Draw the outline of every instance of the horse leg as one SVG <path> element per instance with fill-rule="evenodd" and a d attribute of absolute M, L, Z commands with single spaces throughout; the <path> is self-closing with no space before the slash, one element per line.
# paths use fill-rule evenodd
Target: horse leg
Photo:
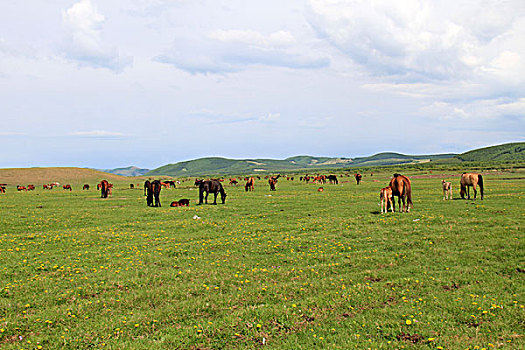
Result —
<path fill-rule="evenodd" d="M 206 191 L 205 199 L 205 203 L 208 204 L 207 200 L 208 198 L 209 193 L 210 192 Z"/>
<path fill-rule="evenodd" d="M 213 205 L 217 205 L 216 201 L 218 193 L 219 192 L 214 192 L 214 201 Z"/>
<path fill-rule="evenodd" d="M 476 184 L 471 185 L 473 186 L 474 196 L 474 201 L 476 199 L 477 189 L 476 188 Z"/>

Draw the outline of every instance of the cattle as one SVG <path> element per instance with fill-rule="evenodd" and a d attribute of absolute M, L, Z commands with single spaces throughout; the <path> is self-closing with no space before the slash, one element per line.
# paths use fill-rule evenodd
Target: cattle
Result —
<path fill-rule="evenodd" d="M 6 186 L 0 185 L 0 193 L 5 193 L 6 191 Z"/>
<path fill-rule="evenodd" d="M 27 190 L 30 191 L 35 190 L 35 186 L 33 184 L 29 184 L 27 187 Z"/>
<path fill-rule="evenodd" d="M 17 191 L 27 191 L 27 188 L 26 187 L 21 185 L 17 185 Z"/>
<path fill-rule="evenodd" d="M 134 187 L 134 184 L 130 184 L 130 189 L 134 189 L 135 185 Z"/>
<path fill-rule="evenodd" d="M 72 191 L 72 189 L 71 185 L 67 184 L 65 185 L 63 185 L 63 189 L 65 190 L 69 190 Z"/>
<path fill-rule="evenodd" d="M 90 189 L 90 185 L 88 184 L 84 184 L 82 190 L 89 190 Z"/>

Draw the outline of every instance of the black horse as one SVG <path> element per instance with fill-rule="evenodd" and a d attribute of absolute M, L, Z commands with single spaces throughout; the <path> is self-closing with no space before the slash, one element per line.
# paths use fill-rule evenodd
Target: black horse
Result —
<path fill-rule="evenodd" d="M 328 178 L 326 179 L 328 179 L 330 183 L 334 184 L 338 184 L 338 180 L 336 175 L 330 175 L 326 177 Z"/>
<path fill-rule="evenodd" d="M 203 203 L 203 198 L 207 205 L 207 200 L 209 193 L 214 193 L 214 200 L 213 204 L 216 205 L 216 201 L 219 191 L 221 195 L 222 204 L 225 204 L 225 200 L 227 195 L 221 183 L 217 180 L 210 180 L 202 181 L 202 179 L 199 183 L 199 205 Z M 204 192 L 206 192 L 206 196 L 204 198 Z"/>
<path fill-rule="evenodd" d="M 155 180 L 151 182 L 148 180 L 146 180 L 144 186 L 144 194 L 146 197 L 147 205 L 150 206 L 161 207 L 160 198 L 161 184 L 159 180 Z M 155 203 L 153 203 L 153 199 L 155 199 Z"/>

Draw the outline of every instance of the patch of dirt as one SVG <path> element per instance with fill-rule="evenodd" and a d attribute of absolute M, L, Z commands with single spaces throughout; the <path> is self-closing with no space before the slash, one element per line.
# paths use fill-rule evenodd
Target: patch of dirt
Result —
<path fill-rule="evenodd" d="M 407 341 L 415 344 L 425 339 L 424 338 L 424 337 L 416 333 L 411 335 L 412 334 L 402 332 L 398 335 L 395 337 L 399 340 Z"/>

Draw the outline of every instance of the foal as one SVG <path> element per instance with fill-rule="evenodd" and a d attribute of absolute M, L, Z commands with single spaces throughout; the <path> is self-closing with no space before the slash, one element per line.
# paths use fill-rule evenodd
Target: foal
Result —
<path fill-rule="evenodd" d="M 392 189 L 389 185 L 388 187 L 382 188 L 380 191 L 380 197 L 381 213 L 386 213 L 388 212 L 388 208 L 390 205 L 391 210 L 394 212 L 392 201 Z"/>
<path fill-rule="evenodd" d="M 447 182 L 444 180 L 442 180 L 443 196 L 443 200 L 450 199 L 452 199 L 452 184 L 451 182 Z"/>

